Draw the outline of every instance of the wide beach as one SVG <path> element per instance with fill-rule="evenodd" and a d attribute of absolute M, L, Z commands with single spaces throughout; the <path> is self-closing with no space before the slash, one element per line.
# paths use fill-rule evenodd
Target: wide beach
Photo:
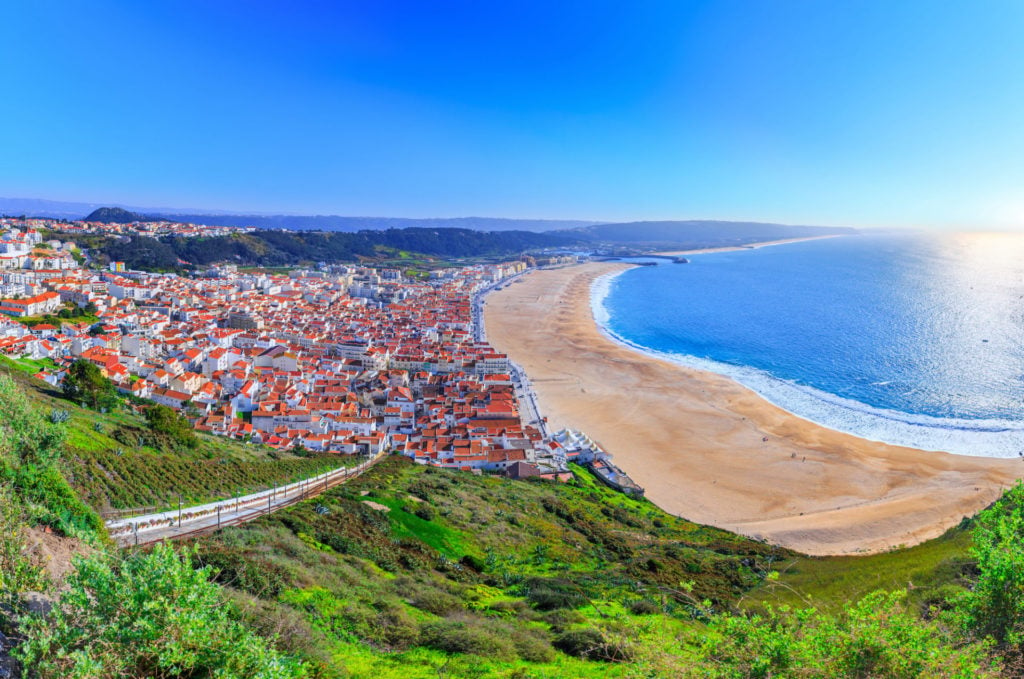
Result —
<path fill-rule="evenodd" d="M 915 450 L 864 440 L 819 426 L 783 411 L 732 380 L 641 354 L 605 338 L 593 318 L 589 300 L 594 279 L 629 266 L 621 263 L 592 263 L 530 273 L 522 281 L 487 296 L 484 316 L 490 342 L 525 368 L 536 390 L 540 407 L 553 428 L 580 428 L 605 447 L 660 507 L 694 521 L 714 525 L 812 554 L 845 554 L 881 551 L 897 545 L 909 545 L 934 537 L 996 499 L 1002 490 L 1024 474 L 1024 461 L 991 459 Z"/>

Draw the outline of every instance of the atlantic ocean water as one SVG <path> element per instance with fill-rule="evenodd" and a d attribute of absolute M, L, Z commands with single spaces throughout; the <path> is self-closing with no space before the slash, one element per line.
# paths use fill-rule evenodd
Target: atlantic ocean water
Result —
<path fill-rule="evenodd" d="M 1024 236 L 1013 234 L 866 234 L 743 250 L 689 255 L 690 263 L 637 267 L 596 282 L 592 297 L 595 315 L 606 334 L 636 349 L 733 378 L 779 406 L 805 419 L 865 438 L 910 447 L 968 455 L 1015 457 L 1024 452 Z"/>

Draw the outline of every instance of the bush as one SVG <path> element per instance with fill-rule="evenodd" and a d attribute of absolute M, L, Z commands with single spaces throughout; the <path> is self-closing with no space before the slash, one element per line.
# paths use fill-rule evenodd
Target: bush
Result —
<path fill-rule="evenodd" d="M 268 599 L 276 598 L 284 588 L 287 582 L 287 574 L 284 569 L 260 556 L 242 553 L 229 548 L 219 549 L 215 548 L 197 553 L 197 560 L 200 566 L 212 568 L 212 579 L 217 583 L 244 591 L 258 597 Z"/>
<path fill-rule="evenodd" d="M 977 581 L 972 590 L 964 594 L 958 603 L 962 621 L 970 633 L 980 636 L 990 635 L 999 643 L 1024 644 L 1024 486 L 1019 483 L 1008 491 L 993 506 L 979 514 L 973 531 L 974 545 L 972 552 L 977 559 Z"/>
<path fill-rule="evenodd" d="M 527 583 L 527 598 L 536 609 L 543 611 L 548 611 L 565 608 L 570 609 L 578 608 L 587 602 L 587 598 L 580 590 L 579 586 L 568 580 L 561 578 L 531 578 Z"/>
<path fill-rule="evenodd" d="M 421 503 L 416 508 L 414 512 L 415 515 L 423 520 L 430 521 L 434 519 L 436 515 L 435 509 L 430 504 Z"/>
<path fill-rule="evenodd" d="M 66 589 L 48 618 L 30 616 L 20 626 L 26 638 L 17 651 L 30 675 L 43 679 L 89 679 L 124 676 L 212 676 L 230 678 L 290 679 L 308 676 L 306 666 L 284 657 L 231 617 L 231 613 L 218 587 L 208 580 L 209 568 L 195 569 L 188 554 L 179 557 L 170 546 L 160 545 L 148 554 L 138 554 L 120 562 L 104 553 L 75 560 L 76 570 L 67 578 Z"/>
<path fill-rule="evenodd" d="M 547 638 L 539 633 L 520 630 L 515 630 L 510 637 L 519 657 L 529 662 L 544 663 L 552 662 L 556 656 L 551 644 Z"/>
<path fill-rule="evenodd" d="M 902 593 L 875 592 L 856 603 L 847 605 L 842 614 L 834 616 L 809 610 L 770 609 L 764 616 L 720 615 L 712 618 L 693 640 L 699 649 L 686 676 L 710 678 L 789 676 L 842 677 L 885 677 L 891 679 L 918 679 L 922 677 L 954 677 L 960 679 L 977 679 L 995 676 L 982 644 L 962 644 L 941 627 L 923 622 L 902 607 Z"/>
<path fill-rule="evenodd" d="M 605 638 L 604 634 L 597 629 L 589 628 L 567 631 L 558 635 L 553 642 L 556 648 L 571 656 L 591 660 L 598 660 L 612 662 L 625 661 L 630 659 L 630 653 L 623 645 L 614 643 Z"/>
<path fill-rule="evenodd" d="M 417 608 L 439 616 L 444 616 L 457 610 L 462 610 L 462 604 L 459 599 L 438 589 L 431 587 L 416 592 L 410 602 L 413 606 Z"/>
<path fill-rule="evenodd" d="M 145 411 L 145 418 L 151 429 L 155 432 L 168 435 L 177 443 L 189 448 L 195 448 L 198 444 L 198 440 L 190 423 L 172 408 L 162 405 L 153 405 Z"/>
<path fill-rule="evenodd" d="M 425 624 L 421 631 L 420 644 L 448 653 L 459 653 L 472 654 L 499 660 L 512 660 L 515 656 L 515 650 L 509 639 L 475 623 L 471 624 L 465 622 L 444 620 Z"/>
<path fill-rule="evenodd" d="M 629 606 L 629 610 L 635 615 L 650 615 L 658 613 L 661 611 L 661 607 L 656 603 L 648 599 L 636 600 Z"/>

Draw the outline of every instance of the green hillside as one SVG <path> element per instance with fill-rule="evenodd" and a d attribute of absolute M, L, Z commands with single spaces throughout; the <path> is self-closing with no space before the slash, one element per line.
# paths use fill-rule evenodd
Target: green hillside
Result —
<path fill-rule="evenodd" d="M 204 436 L 193 448 L 157 435 L 124 406 L 103 414 L 75 407 L 24 373 L 8 369 L 0 378 L 0 635 L 0 672 L 18 662 L 39 679 L 138 677 L 330 678 L 335 677 L 963 677 L 1016 677 L 1024 635 L 1024 489 L 1018 487 L 981 516 L 941 538 L 907 550 L 857 558 L 812 558 L 668 515 L 647 501 L 630 499 L 598 484 L 580 468 L 568 484 L 509 480 L 414 465 L 405 458 L 391 457 L 350 483 L 251 523 L 185 544 L 124 553 L 111 546 L 92 504 L 145 502 L 189 481 L 194 497 L 214 497 L 230 484 L 279 478 L 324 461 L 273 455 Z M 145 439 L 141 446 L 110 449 L 125 430 Z"/>
<path fill-rule="evenodd" d="M 0 375 L 10 378 L 38 411 L 48 417 L 56 413 L 66 413 L 65 451 L 62 457 L 62 470 L 81 498 L 97 511 L 152 506 L 176 506 L 180 495 L 183 502 L 192 504 L 260 490 L 338 467 L 343 461 L 337 457 L 298 457 L 292 454 L 199 433 L 195 447 L 181 445 L 172 438 L 150 430 L 145 420 L 125 405 L 104 413 L 81 407 L 62 398 L 60 391 L 30 376 L 39 368 L 30 362 L 0 359 Z"/>

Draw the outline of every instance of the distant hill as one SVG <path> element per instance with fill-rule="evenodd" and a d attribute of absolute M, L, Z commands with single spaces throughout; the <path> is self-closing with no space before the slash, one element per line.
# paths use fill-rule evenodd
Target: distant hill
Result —
<path fill-rule="evenodd" d="M 149 216 L 117 207 L 102 207 L 95 210 L 85 217 L 84 221 L 92 222 L 126 224 L 127 223 L 149 221 L 162 221 L 160 218 Z"/>
<path fill-rule="evenodd" d="M 162 271 L 204 266 L 219 262 L 227 262 L 245 266 L 288 266 L 321 262 L 351 262 L 412 254 L 445 259 L 457 258 L 514 256 L 526 251 L 548 248 L 569 248 L 581 246 L 580 240 L 566 235 L 517 231 L 490 232 L 467 229 L 433 229 L 408 228 L 349 232 L 259 230 L 216 237 L 185 237 L 165 236 L 158 238 L 136 236 L 126 239 L 99 234 L 57 234 L 92 250 L 101 261 L 124 261 L 129 268 Z"/>
<path fill-rule="evenodd" d="M 148 215 L 169 212 L 185 212 L 190 210 L 182 208 L 159 208 L 134 206 L 111 202 L 92 203 L 26 198 L 10 198 L 0 197 L 0 214 L 16 216 L 21 216 L 70 220 L 68 221 L 80 220 L 97 209 L 103 207 L 117 207 L 141 214 Z"/>
<path fill-rule="evenodd" d="M 477 217 L 427 218 L 412 218 L 254 213 L 242 214 L 216 210 L 164 207 L 143 207 L 112 203 L 93 203 L 0 197 L 0 214 L 72 220 L 88 219 L 101 207 L 119 208 L 146 218 L 218 226 L 232 226 L 274 229 L 353 232 L 370 229 L 374 230 L 410 228 L 458 228 L 482 231 L 527 231 L 538 232 L 571 229 L 601 223 L 597 220 L 555 220 Z M 111 219 L 107 223 L 124 223 Z"/>
<path fill-rule="evenodd" d="M 802 226 L 755 222 L 740 222 L 705 220 L 683 221 L 648 221 L 591 225 L 555 232 L 559 235 L 577 238 L 594 243 L 605 243 L 648 248 L 657 247 L 690 248 L 734 246 L 774 240 L 832 235 L 851 235 L 857 233 L 855 229 L 843 227 Z"/>
<path fill-rule="evenodd" d="M 355 232 L 365 230 L 403 229 L 408 228 L 456 228 L 480 231 L 521 231 L 542 232 L 577 228 L 599 223 L 594 221 L 578 220 L 551 220 L 477 217 L 433 218 L 411 218 L 323 215 L 260 215 L 172 213 L 155 212 L 159 217 L 172 221 L 221 226 L 249 226 L 267 229 Z"/>

